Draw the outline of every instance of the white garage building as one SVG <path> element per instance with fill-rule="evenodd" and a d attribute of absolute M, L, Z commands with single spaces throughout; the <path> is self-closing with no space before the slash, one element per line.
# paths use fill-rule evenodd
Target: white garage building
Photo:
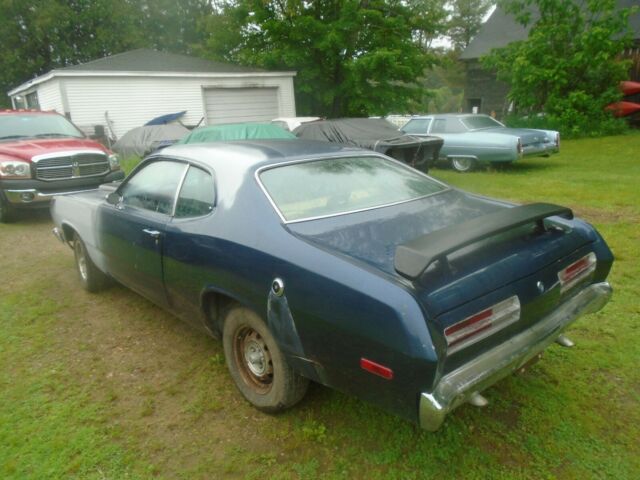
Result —
<path fill-rule="evenodd" d="M 57 69 L 29 81 L 8 92 L 14 108 L 39 108 L 43 110 L 54 110 L 66 115 L 77 125 L 88 133 L 97 125 L 106 126 L 108 115 L 111 130 L 118 138 L 134 127 L 140 126 L 157 116 L 187 110 L 181 122 L 186 125 L 230 123 L 252 121 L 268 121 L 277 117 L 296 116 L 293 83 L 294 72 L 273 72 L 145 49 L 138 49 L 78 65 Z"/>

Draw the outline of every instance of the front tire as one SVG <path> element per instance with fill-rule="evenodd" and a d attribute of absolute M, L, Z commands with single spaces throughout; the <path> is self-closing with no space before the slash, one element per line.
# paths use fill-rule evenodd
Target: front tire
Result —
<path fill-rule="evenodd" d="M 109 279 L 93 262 L 88 254 L 85 244 L 76 232 L 73 238 L 73 245 L 76 267 L 82 287 L 89 292 L 94 293 L 104 289 L 108 284 Z"/>
<path fill-rule="evenodd" d="M 263 321 L 252 311 L 243 307 L 234 307 L 225 316 L 223 328 L 223 344 L 227 366 L 237 387 L 246 400 L 259 410 L 269 413 L 276 413 L 291 407 L 303 398 L 308 388 L 309 380 L 296 373 L 289 364 L 279 348 L 275 339 Z"/>
<path fill-rule="evenodd" d="M 475 160 L 471 158 L 467 157 L 452 157 L 451 160 L 451 165 L 454 170 L 461 173 L 465 173 L 471 171 L 475 168 L 476 164 Z"/>

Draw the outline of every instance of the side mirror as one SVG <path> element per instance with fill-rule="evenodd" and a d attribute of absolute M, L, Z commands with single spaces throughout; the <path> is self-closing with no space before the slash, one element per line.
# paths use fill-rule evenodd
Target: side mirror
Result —
<path fill-rule="evenodd" d="M 122 198 L 116 191 L 109 193 L 106 197 L 107 204 L 108 203 L 112 205 L 117 205 L 121 202 L 121 198 Z"/>

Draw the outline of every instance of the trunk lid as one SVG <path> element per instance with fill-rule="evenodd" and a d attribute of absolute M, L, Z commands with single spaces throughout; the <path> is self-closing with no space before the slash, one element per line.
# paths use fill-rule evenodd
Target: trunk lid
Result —
<path fill-rule="evenodd" d="M 594 239 L 590 229 L 579 222 L 553 218 L 544 222 L 559 225 L 541 232 L 533 224 L 522 226 L 468 246 L 447 256 L 450 269 L 430 268 L 418 279 L 411 281 L 399 275 L 394 268 L 394 256 L 398 246 L 426 234 L 510 207 L 506 204 L 452 190 L 426 198 L 393 206 L 341 216 L 288 225 L 292 232 L 302 238 L 334 253 L 365 264 L 387 275 L 396 277 L 411 289 L 425 311 L 429 327 L 438 347 L 444 352 L 444 329 L 465 318 L 504 299 L 504 295 L 518 295 L 522 302 L 522 318 L 539 317 L 554 307 L 560 301 L 559 294 L 542 301 L 536 299 L 541 295 L 549 293 L 553 286 L 557 286 L 557 271 L 569 265 Z M 537 282 L 543 283 L 542 293 Z"/>
<path fill-rule="evenodd" d="M 482 132 L 487 132 L 512 136 L 521 138 L 523 146 L 545 143 L 551 141 L 544 132 L 532 129 L 510 128 L 497 127 L 493 128 L 483 129 Z"/>

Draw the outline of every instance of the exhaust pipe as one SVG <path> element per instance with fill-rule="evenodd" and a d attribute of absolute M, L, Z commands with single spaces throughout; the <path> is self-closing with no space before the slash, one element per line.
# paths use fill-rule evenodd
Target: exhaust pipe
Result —
<path fill-rule="evenodd" d="M 472 393 L 467 402 L 474 406 L 479 407 L 484 407 L 488 405 L 488 400 L 478 392 L 473 392 L 475 393 Z"/>
<path fill-rule="evenodd" d="M 556 340 L 557 341 L 555 342 L 564 347 L 570 348 L 574 346 L 575 344 L 574 342 L 564 335 L 560 335 Z"/>

